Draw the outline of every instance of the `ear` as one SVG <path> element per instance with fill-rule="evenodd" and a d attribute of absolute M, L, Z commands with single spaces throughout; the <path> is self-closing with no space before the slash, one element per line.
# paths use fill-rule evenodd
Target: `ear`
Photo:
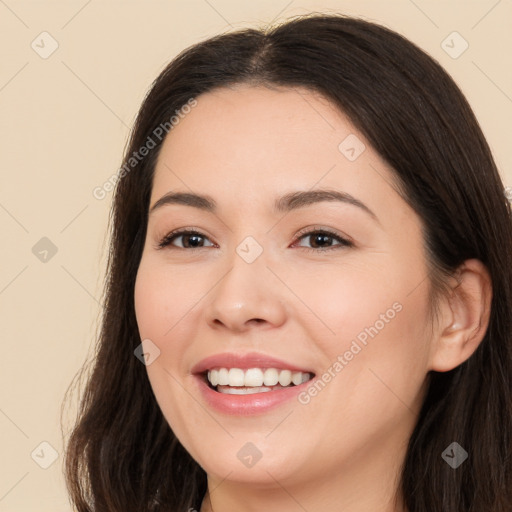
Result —
<path fill-rule="evenodd" d="M 484 337 L 489 323 L 492 297 L 492 282 L 486 266 L 479 259 L 471 259 L 465 261 L 459 268 L 457 274 L 457 282 L 451 289 L 450 296 L 443 299 L 440 305 L 441 312 L 440 316 L 441 320 L 432 343 L 430 365 L 430 369 L 440 372 L 450 371 L 466 361 L 475 351 Z"/>

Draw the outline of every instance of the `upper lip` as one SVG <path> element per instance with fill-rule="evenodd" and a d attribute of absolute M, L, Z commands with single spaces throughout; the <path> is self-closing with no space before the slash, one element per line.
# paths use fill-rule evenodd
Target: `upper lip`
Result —
<path fill-rule="evenodd" d="M 248 353 L 221 353 L 212 355 L 201 360 L 192 368 L 191 373 L 196 374 L 203 373 L 214 368 L 238 368 L 242 369 L 259 368 L 267 368 L 286 369 L 292 371 L 314 373 L 312 370 L 264 354 L 253 352 Z"/>

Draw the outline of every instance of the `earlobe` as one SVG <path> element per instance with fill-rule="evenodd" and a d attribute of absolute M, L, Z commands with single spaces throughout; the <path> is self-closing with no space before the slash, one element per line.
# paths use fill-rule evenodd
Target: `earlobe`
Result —
<path fill-rule="evenodd" d="M 444 299 L 442 305 L 442 322 L 439 326 L 439 330 L 434 334 L 435 338 L 431 340 L 433 350 L 430 369 L 440 372 L 450 371 L 466 361 L 477 349 L 484 337 L 489 323 L 492 295 L 492 282 L 487 268 L 480 260 L 471 259 L 466 261 L 459 267 L 457 284 L 452 288 L 450 297 Z"/>

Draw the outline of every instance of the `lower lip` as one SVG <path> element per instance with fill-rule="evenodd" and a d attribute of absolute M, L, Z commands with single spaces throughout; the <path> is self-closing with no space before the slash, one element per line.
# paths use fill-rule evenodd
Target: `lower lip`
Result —
<path fill-rule="evenodd" d="M 211 388 L 205 381 L 202 376 L 196 375 L 200 391 L 206 402 L 209 406 L 220 412 L 231 415 L 249 415 L 265 413 L 275 408 L 296 397 L 311 381 L 306 382 L 296 386 L 264 392 L 242 395 L 227 394 L 218 392 Z"/>

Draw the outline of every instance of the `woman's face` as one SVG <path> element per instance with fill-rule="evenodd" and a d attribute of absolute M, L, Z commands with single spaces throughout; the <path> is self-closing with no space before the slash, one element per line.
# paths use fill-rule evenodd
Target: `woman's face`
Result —
<path fill-rule="evenodd" d="M 197 97 L 197 105 L 173 128 L 163 143 L 156 167 L 149 210 L 168 193 L 207 196 L 216 206 L 207 209 L 203 200 L 161 202 L 149 215 L 147 235 L 135 287 L 136 316 L 144 349 L 151 354 L 146 368 L 157 402 L 176 436 L 213 480 L 286 487 L 324 483 L 333 475 L 357 486 L 356 478 L 364 474 L 379 478 L 393 474 L 415 424 L 430 363 L 430 345 L 427 301 L 429 284 L 419 218 L 394 189 L 392 171 L 345 116 L 316 94 L 303 90 L 271 90 L 261 87 L 242 86 L 219 89 Z M 194 229 L 199 235 L 176 234 L 162 249 L 156 246 L 172 231 Z M 222 386 L 214 390 L 205 382 L 208 369 L 215 384 L 221 378 Z M 285 386 L 291 377 L 298 385 L 274 388 L 276 378 Z M 324 189 L 351 200 L 318 195 Z M 315 378 L 302 383 L 309 373 Z"/>

